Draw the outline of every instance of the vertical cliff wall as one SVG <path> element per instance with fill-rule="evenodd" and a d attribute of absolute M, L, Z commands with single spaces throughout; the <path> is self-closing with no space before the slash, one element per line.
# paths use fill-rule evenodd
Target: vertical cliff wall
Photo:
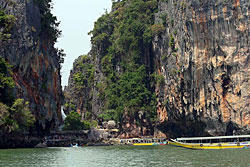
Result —
<path fill-rule="evenodd" d="M 194 135 L 216 135 L 231 134 L 240 129 L 241 132 L 245 130 L 249 131 L 250 120 L 249 113 L 250 109 L 249 64 L 250 38 L 249 30 L 250 26 L 249 17 L 250 2 L 245 0 L 209 1 L 194 0 L 190 1 L 178 1 L 171 0 L 159 3 L 159 11 L 156 15 L 156 23 L 164 24 L 165 28 L 165 33 L 154 38 L 154 48 L 156 56 L 158 73 L 165 77 L 165 83 L 162 87 L 158 86 L 156 92 L 158 95 L 158 111 L 162 116 L 161 121 L 166 123 L 164 128 L 166 132 L 189 135 L 191 130 Z"/>
<path fill-rule="evenodd" d="M 37 121 L 36 124 L 37 131 L 41 129 L 41 132 L 55 128 L 61 123 L 61 110 L 62 98 L 61 87 L 60 64 L 59 65 L 60 58 L 58 54 L 58 50 L 54 48 L 55 37 L 50 34 L 46 28 L 45 14 L 50 14 L 43 11 L 45 8 L 40 7 L 42 3 L 49 5 L 49 1 L 17 0 L 0 0 L 0 7 L 6 14 L 13 15 L 15 19 L 14 24 L 10 32 L 10 37 L 0 40 L 0 56 L 6 59 L 12 66 L 13 74 L 13 78 L 15 82 L 15 88 L 14 90 L 15 98 L 22 98 L 29 102 L 30 108 L 32 112 L 35 116 Z M 54 26 L 50 24 L 46 26 Z"/>

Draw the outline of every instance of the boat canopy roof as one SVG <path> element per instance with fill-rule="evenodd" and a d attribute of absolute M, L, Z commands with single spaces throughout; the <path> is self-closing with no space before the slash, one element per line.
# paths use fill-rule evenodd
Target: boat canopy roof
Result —
<path fill-rule="evenodd" d="M 179 138 L 175 139 L 178 141 L 191 140 L 202 140 L 217 139 L 223 139 L 238 138 L 250 138 L 250 135 L 237 135 L 233 136 L 220 136 L 206 137 L 187 137 Z"/>

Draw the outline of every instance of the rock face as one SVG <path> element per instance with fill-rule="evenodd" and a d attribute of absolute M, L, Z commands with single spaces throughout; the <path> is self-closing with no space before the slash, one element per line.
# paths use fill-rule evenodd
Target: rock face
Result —
<path fill-rule="evenodd" d="M 67 114 L 71 111 L 76 111 L 83 116 L 87 111 L 91 111 L 92 109 L 91 98 L 92 100 L 92 92 L 91 94 L 93 83 L 93 78 L 94 66 L 89 56 L 87 55 L 83 55 L 76 59 L 73 65 L 73 69 L 71 70 L 69 78 L 69 85 L 65 87 L 64 93 L 65 99 L 64 110 Z"/>
<path fill-rule="evenodd" d="M 232 134 L 234 132 L 243 133 L 244 130 L 250 131 L 250 99 L 249 66 L 250 36 L 249 32 L 250 26 L 249 21 L 250 15 L 250 2 L 246 0 L 210 1 L 195 0 L 189 1 L 177 1 L 170 0 L 167 2 L 159 2 L 159 11 L 156 15 L 155 22 L 165 24 L 165 33 L 155 38 L 153 42 L 158 73 L 164 76 L 165 80 L 165 85 L 157 87 L 156 92 L 158 95 L 158 111 L 162 116 L 161 121 L 164 122 L 162 127 L 164 131 L 178 136 L 179 134 L 188 135 L 198 135 L 219 135 Z"/>
<path fill-rule="evenodd" d="M 43 31 L 41 23 L 41 15 L 37 1 L 29 0 L 30 1 L 22 0 L 0 0 L 0 6 L 7 14 L 14 15 L 15 19 L 14 25 L 12 29 L 10 39 L 0 41 L 0 56 L 5 58 L 13 67 L 13 77 L 16 85 L 14 92 L 16 98 L 22 98 L 29 102 L 30 108 L 32 112 L 35 116 L 37 121 L 36 124 L 36 131 L 41 130 L 41 132 L 55 128 L 61 123 L 61 106 L 62 100 L 61 85 L 60 66 L 57 51 L 54 47 L 54 41 Z"/>
<path fill-rule="evenodd" d="M 158 121 L 156 124 L 143 127 L 139 126 L 134 122 L 138 121 L 130 115 L 123 115 L 120 128 L 124 130 L 124 136 L 135 136 L 128 134 L 135 132 L 136 135 L 146 135 L 151 133 L 143 133 L 143 131 L 148 131 L 148 127 L 157 128 L 156 132 L 164 136 L 163 131 L 168 137 L 189 136 L 224 135 L 249 133 L 250 129 L 250 90 L 249 86 L 250 36 L 249 32 L 250 26 L 250 2 L 247 0 L 211 0 L 207 1 L 199 0 L 185 0 L 177 1 L 173 0 L 163 1 L 158 1 L 158 11 L 155 15 L 154 26 L 159 33 L 155 33 L 151 45 L 144 47 L 153 52 L 144 52 L 143 61 L 148 68 L 163 78 L 160 82 L 155 82 L 151 81 L 150 85 L 154 84 L 153 88 L 157 98 L 157 109 Z M 102 63 L 102 57 L 106 55 L 108 46 L 103 42 L 99 45 L 92 42 L 93 46 L 90 54 L 92 57 L 95 68 L 94 84 L 92 87 L 92 105 L 91 112 L 97 115 L 103 113 L 103 109 L 106 99 L 100 99 L 100 92 L 97 85 L 102 84 L 104 76 Z M 125 12 L 130 3 L 119 8 L 113 8 L 110 15 L 108 16 L 111 21 L 103 25 L 106 26 L 113 23 L 113 20 L 122 18 L 119 14 Z M 116 62 L 113 67 L 120 75 L 119 67 Z M 118 3 L 124 4 L 126 1 L 113 3 L 117 6 Z M 124 59 L 124 55 L 121 55 L 117 60 Z M 116 18 L 112 20 L 112 12 Z M 145 119 L 145 124 L 151 123 Z M 142 117 L 139 122 L 144 122 Z M 111 28 L 115 29 L 115 25 Z"/>

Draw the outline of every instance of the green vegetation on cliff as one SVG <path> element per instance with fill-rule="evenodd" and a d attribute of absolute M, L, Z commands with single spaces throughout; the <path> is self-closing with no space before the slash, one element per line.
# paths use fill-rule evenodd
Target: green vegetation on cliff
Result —
<path fill-rule="evenodd" d="M 76 68 L 77 68 L 80 70 L 74 74 L 73 79 L 74 83 L 76 87 L 79 91 L 91 86 L 91 83 L 93 83 L 94 76 L 94 72 L 95 70 L 94 66 L 90 61 L 91 58 L 87 55 L 83 55 L 79 61 L 77 63 Z"/>
<path fill-rule="evenodd" d="M 73 110 L 66 118 L 64 124 L 64 128 L 62 129 L 67 130 L 81 130 L 84 128 L 84 124 L 81 121 L 81 117 L 77 112 L 73 112 Z"/>
<path fill-rule="evenodd" d="M 88 55 L 82 55 L 75 61 L 74 66 L 74 71 L 71 79 L 72 81 L 73 86 L 69 92 L 65 91 L 64 93 L 65 99 L 64 110 L 68 113 L 71 111 L 75 111 L 80 108 L 79 107 L 79 103 L 81 105 L 80 107 L 87 111 L 91 111 L 92 110 L 91 97 L 92 95 L 91 88 L 93 85 L 95 69 L 94 64 L 93 64 L 90 56 Z M 74 92 L 74 97 L 71 97 L 73 92 Z M 86 117 L 87 120 L 90 117 Z"/>
<path fill-rule="evenodd" d="M 12 73 L 11 68 L 11 66 L 6 62 L 4 58 L 0 57 L 0 102 L 5 103 L 3 104 L 11 105 L 11 104 L 13 101 L 12 88 L 14 87 L 14 83 L 13 78 L 9 75 Z"/>
<path fill-rule="evenodd" d="M 6 40 L 10 38 L 11 36 L 11 30 L 15 21 L 15 17 L 13 15 L 9 15 L 4 12 L 5 11 L 0 8 L 0 40 Z"/>
<path fill-rule="evenodd" d="M 63 130 L 77 130 L 90 129 L 90 127 L 95 127 L 97 126 L 97 122 L 95 121 L 90 121 L 92 122 L 85 120 L 83 122 L 81 116 L 77 112 L 71 111 L 67 117 L 66 118 L 64 124 Z"/>
<path fill-rule="evenodd" d="M 44 34 L 52 40 L 52 42 L 56 42 L 58 37 L 61 35 L 61 31 L 58 28 L 60 22 L 57 21 L 57 17 L 55 16 L 51 13 L 52 5 L 51 6 L 52 2 L 51 0 L 34 0 L 39 6 L 41 17 L 41 25 L 42 33 Z"/>
<path fill-rule="evenodd" d="M 159 35 L 163 32 L 164 28 L 162 24 L 158 24 L 154 25 L 154 13 L 157 12 L 158 4 L 157 0 L 135 0 L 131 1 L 114 2 L 112 12 L 105 14 L 96 21 L 94 29 L 89 33 L 92 34 L 93 53 L 97 49 L 99 54 L 93 54 L 101 59 L 101 70 L 106 78 L 97 85 L 100 97 L 104 104 L 103 113 L 98 117 L 103 120 L 113 119 L 121 123 L 125 112 L 136 119 L 139 119 L 138 112 L 143 112 L 148 121 L 152 123 L 156 120 L 156 100 L 154 90 L 152 83 L 154 79 L 151 76 L 153 69 L 152 40 L 155 35 Z"/>
<path fill-rule="evenodd" d="M 12 89 L 14 86 L 14 82 L 12 78 L 11 76 L 10 78 L 11 71 L 11 67 L 4 59 L 0 57 L 0 133 L 20 132 L 24 132 L 29 130 L 29 127 L 33 126 L 35 119 L 28 107 L 28 102 L 26 102 L 22 99 L 14 99 L 12 93 Z"/>
<path fill-rule="evenodd" d="M 29 130 L 29 127 L 33 126 L 35 119 L 33 115 L 31 113 L 28 106 L 28 102 L 26 102 L 22 99 L 16 99 L 13 104 L 10 108 L 6 105 L 0 102 L 0 123 L 1 131 L 6 133 L 15 132 L 25 132 Z"/>
<path fill-rule="evenodd" d="M 137 115 L 137 112 L 141 111 L 146 112 L 146 116 L 147 116 L 149 120 L 154 121 L 156 116 L 155 110 L 156 111 L 155 97 L 153 93 L 147 88 L 147 84 L 150 82 L 148 76 L 146 72 L 145 66 L 142 65 L 137 69 L 129 71 L 129 70 L 124 73 L 120 76 L 119 75 L 119 80 L 116 82 L 111 83 L 104 91 L 104 95 L 105 95 L 107 99 L 106 106 L 109 112 L 109 110 L 111 110 L 116 111 L 112 117 L 118 122 L 122 121 L 123 112 L 129 112 L 129 114 L 133 115 Z"/>

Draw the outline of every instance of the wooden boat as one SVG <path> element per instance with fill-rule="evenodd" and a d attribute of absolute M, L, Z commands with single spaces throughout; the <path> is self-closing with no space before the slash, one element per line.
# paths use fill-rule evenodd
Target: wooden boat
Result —
<path fill-rule="evenodd" d="M 170 145 L 179 146 L 177 147 L 182 147 L 190 149 L 241 149 L 250 148 L 250 135 L 239 135 L 235 136 L 225 136 L 205 137 L 188 137 L 172 139 L 169 142 Z"/>
<path fill-rule="evenodd" d="M 166 145 L 167 143 L 168 142 L 165 142 L 161 143 L 133 143 L 134 146 L 153 146 L 162 145 Z"/>
<path fill-rule="evenodd" d="M 136 146 L 153 146 L 162 145 L 166 145 L 167 143 L 166 139 L 162 138 L 154 138 L 152 139 L 137 139 L 133 140 L 133 145 Z"/>
<path fill-rule="evenodd" d="M 129 139 L 121 139 L 119 143 L 120 144 L 126 145 L 141 146 L 150 146 L 165 145 L 167 144 L 167 140 L 164 138 L 131 138 Z"/>

